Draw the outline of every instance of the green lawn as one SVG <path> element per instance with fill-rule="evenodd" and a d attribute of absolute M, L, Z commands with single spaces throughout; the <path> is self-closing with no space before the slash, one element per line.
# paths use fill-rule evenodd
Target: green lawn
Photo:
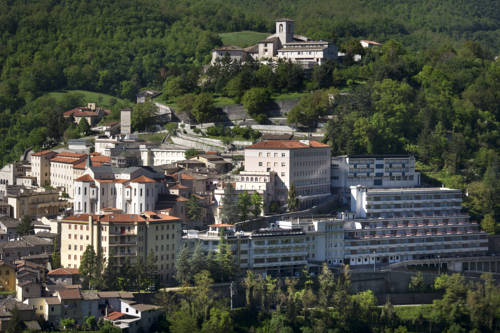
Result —
<path fill-rule="evenodd" d="M 405 305 L 399 306 L 394 306 L 394 310 L 399 318 L 405 321 L 413 321 L 418 318 L 421 314 L 424 319 L 429 319 L 432 311 L 432 305 L 426 304 L 427 305 L 404 306 Z"/>
<path fill-rule="evenodd" d="M 278 101 L 294 99 L 300 98 L 310 93 L 306 92 L 295 92 L 293 93 L 285 93 L 273 96 L 273 100 Z"/>
<path fill-rule="evenodd" d="M 221 96 L 215 98 L 215 106 L 217 107 L 221 107 L 229 105 L 233 105 L 236 104 L 232 98 Z"/>
<path fill-rule="evenodd" d="M 109 109 L 112 105 L 112 99 L 114 99 L 118 102 L 128 104 L 133 104 L 130 102 L 107 94 L 81 90 L 64 90 L 63 91 L 51 92 L 47 94 L 52 97 L 53 97 L 57 100 L 61 99 L 65 94 L 71 93 L 75 93 L 82 94 L 84 103 L 88 103 L 95 102 L 97 106 L 101 106 Z"/>
<path fill-rule="evenodd" d="M 241 32 L 220 33 L 219 35 L 224 45 L 233 45 L 241 47 L 247 47 L 255 44 L 259 41 L 264 39 L 271 34 L 267 33 L 264 33 L 252 31 L 239 31 Z"/>
<path fill-rule="evenodd" d="M 160 144 L 163 139 L 166 135 L 166 133 L 152 133 L 148 134 L 141 134 L 140 133 L 139 138 L 151 143 L 156 144 Z"/>

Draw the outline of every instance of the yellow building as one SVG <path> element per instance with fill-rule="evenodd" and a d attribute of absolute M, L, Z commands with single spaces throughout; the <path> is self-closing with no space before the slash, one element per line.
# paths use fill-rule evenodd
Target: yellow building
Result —
<path fill-rule="evenodd" d="M 33 217 L 51 216 L 58 215 L 60 210 L 68 207 L 68 201 L 66 200 L 59 199 L 59 192 L 54 190 L 46 190 L 42 188 L 35 190 L 24 188 L 15 188 L 7 190 L 7 202 L 11 207 L 12 218 L 21 218 L 26 215 Z"/>
<path fill-rule="evenodd" d="M 3 291 L 15 291 L 16 289 L 16 281 L 15 266 L 7 263 L 3 261 L 0 261 L 0 290 Z"/>
<path fill-rule="evenodd" d="M 156 265 L 162 280 L 170 279 L 174 271 L 176 252 L 180 247 L 181 239 L 181 220 L 177 217 L 160 214 L 153 212 L 145 212 L 141 214 L 119 214 L 97 215 L 82 214 L 64 218 L 61 222 L 61 266 L 69 268 L 76 268 L 80 267 L 80 261 L 87 246 L 91 244 L 96 252 L 100 247 L 104 257 L 107 261 L 112 257 L 114 263 L 121 265 L 128 259 L 132 265 L 136 263 L 138 258 L 146 259 L 148 255 L 154 255 Z"/>

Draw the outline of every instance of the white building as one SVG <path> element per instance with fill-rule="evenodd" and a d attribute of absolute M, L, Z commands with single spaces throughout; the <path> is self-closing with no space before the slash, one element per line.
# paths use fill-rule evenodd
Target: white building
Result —
<path fill-rule="evenodd" d="M 290 229 L 270 228 L 249 232 L 235 231 L 234 225 L 217 224 L 209 226 L 209 231 L 204 231 L 188 230 L 183 238 L 183 242 L 192 250 L 199 241 L 204 252 L 207 253 L 216 251 L 220 240 L 220 233 L 222 232 L 225 239 L 231 247 L 236 263 L 243 270 L 252 270 L 259 274 L 277 276 L 289 276 L 299 274 L 307 264 L 308 248 L 308 243 L 306 240 L 306 235 L 302 229 L 298 228 Z"/>
<path fill-rule="evenodd" d="M 271 140 L 260 142 L 245 148 L 245 172 L 275 172 L 276 174 L 274 187 L 275 191 L 275 198 L 283 204 L 287 202 L 290 186 L 294 184 L 298 198 L 302 207 L 309 207 L 319 203 L 323 199 L 330 195 L 330 164 L 331 159 L 329 146 L 313 140 Z"/>
<path fill-rule="evenodd" d="M 286 60 L 303 65 L 305 67 L 310 67 L 316 65 L 321 65 L 326 59 L 335 59 L 338 53 L 337 48 L 334 44 L 324 41 L 314 41 L 304 36 L 294 34 L 294 21 L 286 18 L 276 20 L 276 33 L 259 42 L 255 45 L 243 49 L 236 46 L 224 46 L 213 50 L 211 63 L 214 64 L 218 59 L 226 57 L 233 61 L 242 61 L 246 56 L 250 56 L 255 59 L 265 63 L 275 62 L 281 59 Z"/>
<path fill-rule="evenodd" d="M 352 186 L 351 191 L 351 209 L 357 218 L 347 222 L 345 226 L 345 260 L 352 265 L 380 263 L 389 263 L 415 259 L 484 254 L 488 249 L 488 242 L 487 235 L 481 231 L 477 223 L 469 221 L 469 216 L 461 211 L 462 194 L 459 190 L 444 188 L 410 188 L 370 189 L 360 186 Z"/>
<path fill-rule="evenodd" d="M 271 202 L 275 200 L 275 189 L 274 187 L 276 180 L 275 181 L 276 173 L 271 171 L 242 171 L 234 177 L 236 178 L 235 189 L 236 193 L 246 192 L 251 193 L 257 193 L 261 195 L 263 204 L 263 211 L 266 212 L 269 210 L 269 206 Z"/>
<path fill-rule="evenodd" d="M 186 149 L 175 145 L 167 144 L 162 144 L 161 146 L 153 148 L 145 145 L 140 145 L 140 150 L 142 165 L 147 166 L 155 166 L 168 164 L 172 164 L 176 162 L 186 160 L 185 155 Z"/>
<path fill-rule="evenodd" d="M 301 228 L 306 234 L 306 240 L 308 243 L 308 260 L 310 264 L 315 263 L 320 265 L 324 262 L 331 266 L 343 264 L 344 260 L 344 220 L 333 217 L 327 217 L 313 218 L 291 218 L 290 220 L 278 221 L 279 227 L 285 229 Z"/>
<path fill-rule="evenodd" d="M 102 213 L 103 209 L 110 208 L 119 209 L 125 213 L 138 214 L 150 210 L 154 210 L 159 195 L 166 192 L 166 188 L 162 181 L 165 177 L 161 174 L 155 173 L 143 168 L 137 167 L 126 168 L 98 167 L 89 167 L 82 176 L 76 179 L 74 185 L 74 203 L 73 207 L 75 214 L 85 213 L 96 214 Z"/>
<path fill-rule="evenodd" d="M 415 171 L 415 157 L 407 155 L 345 155 L 332 157 L 331 185 L 335 189 L 349 189 L 351 186 L 360 185 L 368 187 L 411 187 L 420 185 L 420 173 Z"/>

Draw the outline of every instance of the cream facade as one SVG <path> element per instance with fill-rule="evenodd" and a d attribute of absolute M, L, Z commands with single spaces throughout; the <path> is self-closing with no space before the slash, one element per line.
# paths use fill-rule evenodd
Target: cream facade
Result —
<path fill-rule="evenodd" d="M 56 156 L 57 154 L 56 152 L 47 150 L 32 154 L 31 159 L 31 176 L 36 177 L 37 183 L 39 186 L 50 185 L 50 159 Z"/>
<path fill-rule="evenodd" d="M 11 215 L 15 218 L 21 218 L 26 215 L 33 217 L 52 216 L 58 215 L 60 211 L 68 207 L 68 202 L 65 200 L 59 199 L 59 192 L 52 190 L 46 190 L 42 188 L 36 190 L 25 188 L 21 188 L 15 191 L 9 191 L 7 194 L 7 202 L 11 207 Z"/>
<path fill-rule="evenodd" d="M 290 141 L 282 140 L 271 140 L 257 143 L 253 145 L 249 146 L 245 149 L 245 172 L 275 172 L 276 175 L 274 187 L 276 200 L 286 204 L 288 197 L 288 192 L 292 183 L 294 185 L 302 207 L 309 207 L 318 203 L 323 199 L 330 195 L 330 149 L 328 145 L 311 140 Z"/>
<path fill-rule="evenodd" d="M 69 268 L 78 268 L 83 254 L 88 245 L 92 245 L 95 251 L 101 250 L 106 261 L 118 265 L 122 264 L 128 259 L 133 265 L 139 258 L 146 260 L 148 255 L 153 255 L 160 275 L 163 280 L 171 278 L 174 271 L 176 252 L 180 248 L 181 236 L 181 221 L 177 217 L 159 214 L 152 212 L 145 212 L 141 214 L 124 214 L 94 215 L 84 214 L 67 217 L 61 221 L 61 266 Z"/>
<path fill-rule="evenodd" d="M 142 165 L 147 166 L 155 166 L 168 164 L 172 164 L 176 162 L 186 160 L 185 155 L 186 149 L 177 146 L 171 145 L 163 145 L 159 147 L 155 148 L 148 147 L 144 145 L 140 145 L 140 150 Z"/>
<path fill-rule="evenodd" d="M 73 206 L 75 213 L 83 213 L 98 214 L 102 213 L 104 209 L 113 208 L 118 209 L 126 213 L 138 214 L 147 210 L 154 210 L 159 195 L 166 192 L 166 188 L 162 180 L 165 177 L 161 174 L 156 174 L 139 167 L 131 168 L 89 167 L 82 176 L 76 179 L 74 183 L 75 188 Z"/>

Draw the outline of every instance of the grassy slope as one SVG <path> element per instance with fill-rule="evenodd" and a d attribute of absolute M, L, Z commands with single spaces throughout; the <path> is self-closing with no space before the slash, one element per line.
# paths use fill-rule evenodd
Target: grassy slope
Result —
<path fill-rule="evenodd" d="M 264 33 L 252 31 L 242 31 L 238 32 L 234 32 L 224 33 L 219 34 L 224 46 L 225 45 L 233 45 L 241 47 L 247 47 L 254 44 L 270 35 L 269 33 Z"/>
<path fill-rule="evenodd" d="M 117 103 L 126 103 L 131 104 L 125 100 L 107 94 L 88 91 L 82 90 L 65 90 L 63 91 L 51 92 L 47 94 L 59 101 L 65 94 L 71 93 L 75 93 L 82 94 L 84 103 L 88 103 L 95 102 L 99 106 L 110 108 L 113 104 L 110 100 L 115 99 Z"/>

